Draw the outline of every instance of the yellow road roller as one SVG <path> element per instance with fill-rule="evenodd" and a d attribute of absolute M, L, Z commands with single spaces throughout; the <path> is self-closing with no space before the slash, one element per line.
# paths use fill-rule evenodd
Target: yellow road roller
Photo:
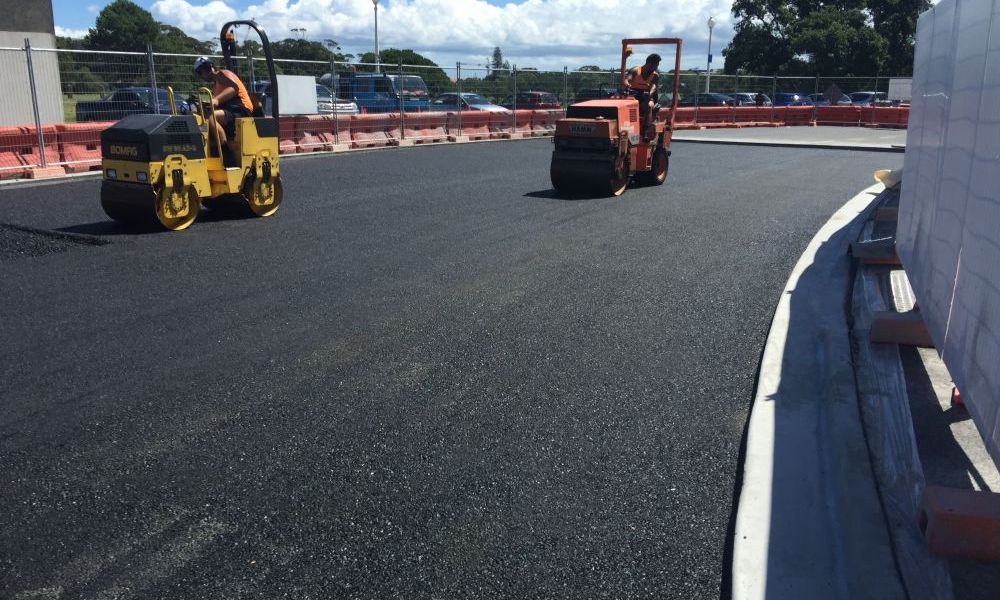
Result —
<path fill-rule="evenodd" d="M 232 31 L 237 26 L 246 26 L 257 32 L 262 43 L 270 79 L 271 115 L 265 116 L 261 97 L 251 94 L 254 109 L 250 115 L 232 118 L 232 143 L 223 145 L 216 123 L 212 89 L 199 88 L 196 98 L 198 109 L 194 114 L 178 114 L 172 88 L 167 89 L 172 112 L 168 115 L 146 114 L 129 115 L 101 134 L 103 179 L 100 201 L 106 214 L 115 220 L 126 224 L 159 226 L 171 230 L 184 230 L 195 221 L 203 204 L 210 209 L 236 208 L 261 217 L 273 215 L 280 206 L 283 194 L 279 166 L 279 127 L 278 88 L 270 45 L 266 35 L 253 21 L 233 21 L 225 24 L 220 35 L 226 68 L 235 73 L 232 57 Z"/>

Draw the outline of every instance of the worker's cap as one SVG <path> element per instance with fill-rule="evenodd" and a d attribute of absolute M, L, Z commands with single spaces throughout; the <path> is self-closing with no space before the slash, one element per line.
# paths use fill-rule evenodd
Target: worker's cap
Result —
<path fill-rule="evenodd" d="M 212 61 L 208 58 L 203 56 L 197 58 L 194 63 L 193 69 L 196 74 L 200 72 L 203 69 L 213 66 Z"/>
<path fill-rule="evenodd" d="M 646 60 L 647 63 L 659 63 L 661 62 L 661 58 L 659 54 L 653 53 L 648 56 Z"/>

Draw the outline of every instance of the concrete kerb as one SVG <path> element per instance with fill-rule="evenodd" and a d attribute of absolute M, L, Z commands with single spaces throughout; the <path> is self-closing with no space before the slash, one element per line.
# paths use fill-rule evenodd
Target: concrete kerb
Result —
<path fill-rule="evenodd" d="M 851 281 L 852 268 L 847 251 L 882 184 L 877 184 L 860 193 L 842 206 L 818 232 L 799 259 L 780 297 L 763 354 L 756 392 L 747 429 L 746 452 L 733 537 L 732 596 L 735 600 L 790 599 L 840 600 L 905 598 L 876 486 L 862 426 L 853 370 L 846 307 Z"/>
<path fill-rule="evenodd" d="M 775 142 L 760 140 L 744 140 L 729 138 L 707 139 L 695 139 L 680 137 L 674 137 L 671 142 L 682 143 L 711 144 L 754 146 L 793 148 L 824 149 L 872 152 L 890 152 L 901 153 L 905 152 L 905 146 L 895 145 L 875 145 L 839 144 L 800 142 Z"/>

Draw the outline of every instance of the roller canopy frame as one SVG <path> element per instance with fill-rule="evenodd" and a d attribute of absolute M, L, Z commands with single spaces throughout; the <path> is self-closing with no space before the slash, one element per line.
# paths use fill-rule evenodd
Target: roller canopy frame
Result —
<path fill-rule="evenodd" d="M 226 42 L 226 34 L 235 26 L 246 26 L 256 31 L 261 41 L 265 55 L 270 83 L 270 92 L 272 103 L 272 117 L 277 121 L 279 117 L 279 106 L 278 87 L 273 57 L 269 40 L 264 30 L 251 20 L 236 20 L 225 23 L 222 27 L 220 34 L 220 41 L 223 51 L 224 62 L 227 68 L 233 70 L 234 66 L 231 54 L 232 46 Z"/>
<path fill-rule="evenodd" d="M 682 48 L 682 40 L 679 38 L 631 38 L 622 40 L 621 67 L 620 76 L 622 81 L 624 81 L 627 73 L 626 62 L 630 54 L 628 50 L 630 46 L 654 45 L 663 46 L 668 46 L 673 45 L 675 48 L 675 55 L 673 79 L 673 90 L 670 111 L 670 119 L 669 123 L 671 131 L 673 129 L 676 111 L 679 99 L 680 71 L 680 63 Z"/>

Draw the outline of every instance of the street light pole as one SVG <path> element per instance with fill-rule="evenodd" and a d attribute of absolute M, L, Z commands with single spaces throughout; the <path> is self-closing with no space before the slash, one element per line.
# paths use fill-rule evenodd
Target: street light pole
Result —
<path fill-rule="evenodd" d="M 379 0 L 372 0 L 374 8 L 375 28 L 375 58 L 376 72 L 380 72 L 380 55 L 378 33 L 378 8 Z"/>
<path fill-rule="evenodd" d="M 714 27 L 716 23 L 713 16 L 709 16 L 707 23 L 709 29 L 708 50 L 706 80 L 706 93 L 710 92 L 711 69 L 712 65 L 712 35 Z"/>

